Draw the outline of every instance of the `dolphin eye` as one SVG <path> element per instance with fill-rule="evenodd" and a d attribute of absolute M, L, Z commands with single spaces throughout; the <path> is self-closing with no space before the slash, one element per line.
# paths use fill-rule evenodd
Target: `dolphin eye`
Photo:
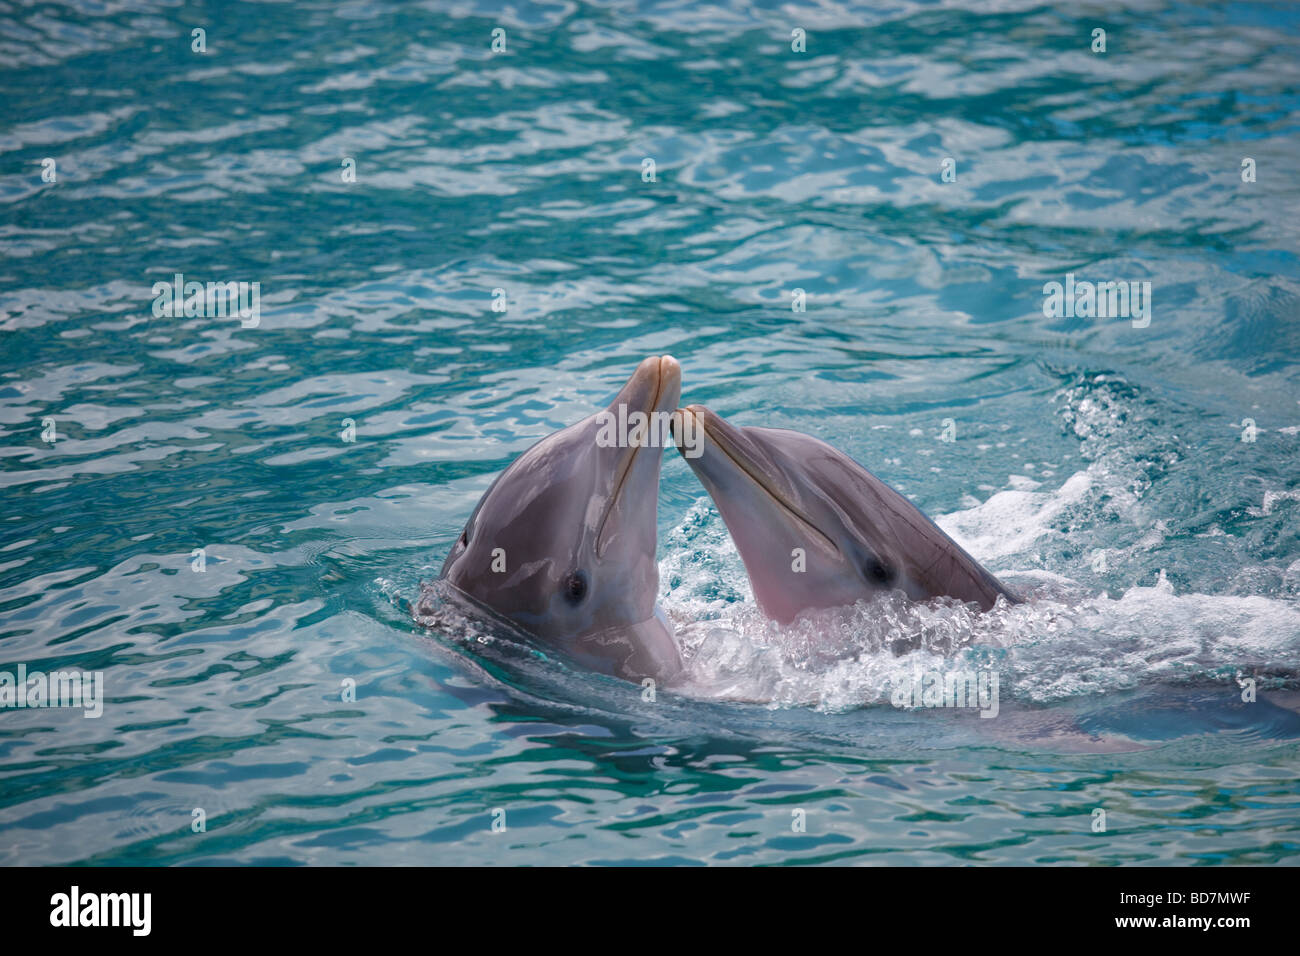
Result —
<path fill-rule="evenodd" d="M 468 526 L 462 531 L 462 535 L 460 536 L 459 543 L 462 547 L 468 547 Z"/>
<path fill-rule="evenodd" d="M 567 600 L 572 604 L 579 604 L 587 594 L 588 584 L 586 574 L 581 570 L 576 570 L 569 573 L 565 578 L 562 584 L 562 592 Z"/>
<path fill-rule="evenodd" d="M 876 558 L 868 559 L 865 568 L 865 572 L 868 579 L 880 585 L 888 585 L 893 581 L 895 574 L 894 569 L 889 565 Z"/>

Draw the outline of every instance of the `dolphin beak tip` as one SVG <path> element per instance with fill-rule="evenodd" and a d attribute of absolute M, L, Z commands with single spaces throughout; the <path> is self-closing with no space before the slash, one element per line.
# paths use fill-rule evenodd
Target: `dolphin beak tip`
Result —
<path fill-rule="evenodd" d="M 680 395 L 681 375 L 681 365 L 672 355 L 662 355 L 659 360 L 660 394 L 667 394 L 669 390 L 674 390 L 672 405 L 676 406 L 677 399 Z"/>
<path fill-rule="evenodd" d="M 699 404 L 690 404 L 679 409 L 683 417 L 690 416 L 694 421 L 694 426 L 698 429 L 702 431 L 707 427 L 710 418 L 712 414 L 706 406 Z"/>
<path fill-rule="evenodd" d="M 703 421 L 698 414 L 698 410 L 703 406 L 691 405 L 677 408 L 670 420 L 670 428 L 674 443 L 679 451 L 684 451 L 683 446 L 685 439 L 683 429 L 690 435 L 692 428 L 697 435 L 702 431 Z M 693 420 L 688 423 L 687 418 Z"/>

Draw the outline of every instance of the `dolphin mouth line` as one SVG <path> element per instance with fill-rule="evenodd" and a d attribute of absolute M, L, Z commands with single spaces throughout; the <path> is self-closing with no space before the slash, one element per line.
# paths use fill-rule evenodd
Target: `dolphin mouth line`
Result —
<path fill-rule="evenodd" d="M 437 579 L 433 584 L 443 590 L 443 597 L 454 603 L 463 604 L 462 611 L 468 609 L 518 641 L 543 641 L 542 636 L 533 630 L 513 620 L 477 598 L 447 579 Z M 583 639 L 588 640 L 638 627 L 656 619 L 658 614 L 656 609 L 652 609 L 648 616 L 641 620 L 629 623 L 613 624 L 591 631 Z"/>
<path fill-rule="evenodd" d="M 463 604 L 461 610 L 470 609 L 477 615 L 491 622 L 497 627 L 521 640 L 529 638 L 540 639 L 532 631 L 519 624 L 458 586 L 453 582 L 445 578 L 439 578 L 434 584 L 443 590 L 443 596 L 452 602 Z"/>
<path fill-rule="evenodd" d="M 762 491 L 797 522 L 805 527 L 824 542 L 826 546 L 838 553 L 839 549 L 831 537 L 822 531 L 814 522 L 792 503 L 760 472 L 746 464 L 728 447 L 725 440 L 720 440 L 722 432 L 710 430 L 704 417 L 691 412 L 704 433 L 712 438 L 714 444 L 739 471 L 750 479 Z"/>
<path fill-rule="evenodd" d="M 620 471 L 612 493 L 604 506 L 597 529 L 596 538 L 596 557 L 602 557 L 605 549 L 605 527 L 609 517 L 622 494 L 627 478 L 631 474 L 637 455 L 643 446 L 639 444 L 631 447 L 630 452 L 620 465 Z M 647 409 L 635 409 L 649 415 L 657 410 L 662 395 L 665 376 L 662 357 L 660 357 L 655 385 L 656 389 Z M 646 440 L 649 441 L 650 434 L 647 430 Z"/>

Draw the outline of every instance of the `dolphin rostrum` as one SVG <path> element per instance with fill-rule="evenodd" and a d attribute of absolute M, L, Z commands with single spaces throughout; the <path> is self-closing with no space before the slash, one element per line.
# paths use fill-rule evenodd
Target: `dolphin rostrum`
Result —
<path fill-rule="evenodd" d="M 670 355 L 644 359 L 608 408 L 537 442 L 506 468 L 482 497 L 444 563 L 440 580 L 548 647 L 589 668 L 631 680 L 669 681 L 683 665 L 670 626 L 655 606 L 658 578 L 656 559 L 658 485 L 664 444 L 673 441 L 667 424 L 680 399 L 681 367 Z"/>
<path fill-rule="evenodd" d="M 990 609 L 1001 596 L 1014 603 L 1018 599 L 903 496 L 846 455 L 817 438 L 788 430 L 734 426 L 704 406 L 690 405 L 675 420 L 702 435 L 702 453 L 685 458 L 712 497 L 744 562 L 756 599 L 765 616 L 788 624 L 806 610 L 844 606 L 898 588 L 917 601 L 945 595 Z"/>

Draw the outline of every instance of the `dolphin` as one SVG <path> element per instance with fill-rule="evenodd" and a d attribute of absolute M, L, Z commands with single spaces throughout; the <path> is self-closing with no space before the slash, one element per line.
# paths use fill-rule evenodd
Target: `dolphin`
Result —
<path fill-rule="evenodd" d="M 483 495 L 442 566 L 439 580 L 463 598 L 583 666 L 629 680 L 669 681 L 682 670 L 682 661 L 669 623 L 656 606 L 658 575 L 656 556 L 658 485 L 664 446 L 673 440 L 667 424 L 680 399 L 681 371 L 676 359 L 666 355 L 643 360 L 608 408 L 537 442 L 510 464 Z M 620 439 L 617 422 L 631 425 Z"/>
<path fill-rule="evenodd" d="M 684 447 L 678 429 L 696 427 L 695 457 L 682 454 L 714 501 L 741 556 L 759 606 L 766 616 L 785 625 L 811 609 L 842 607 L 897 588 L 917 601 L 946 595 L 990 610 L 1000 597 L 1016 604 L 1020 600 L 904 497 L 845 454 L 817 438 L 790 430 L 735 426 L 702 405 L 690 405 L 672 422 L 679 449 Z"/>

